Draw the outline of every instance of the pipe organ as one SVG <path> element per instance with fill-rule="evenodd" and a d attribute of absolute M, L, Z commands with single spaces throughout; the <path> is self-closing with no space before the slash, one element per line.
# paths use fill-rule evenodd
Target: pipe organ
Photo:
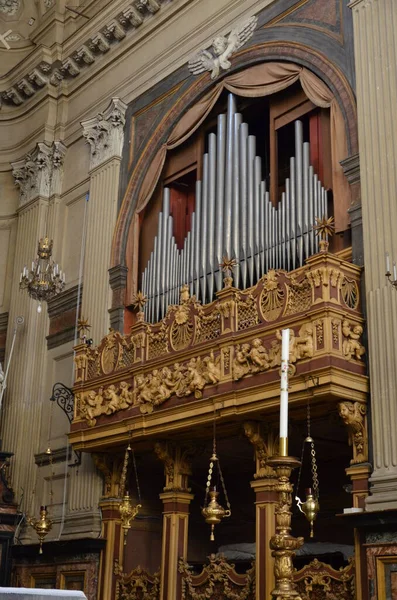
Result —
<path fill-rule="evenodd" d="M 195 211 L 192 215 L 191 227 L 179 251 L 173 233 L 173 218 L 170 214 L 170 190 L 164 187 L 162 210 L 159 215 L 157 235 L 154 240 L 154 247 L 142 277 L 142 290 L 148 299 L 145 309 L 145 319 L 150 322 L 157 322 L 165 315 L 168 305 L 178 303 L 180 286 L 188 283 L 190 290 L 203 304 L 213 301 L 215 292 L 222 288 L 222 272 L 219 266 L 224 255 L 236 258 L 238 265 L 234 274 L 234 285 L 243 289 L 253 285 L 270 269 L 284 269 L 289 271 L 301 266 L 306 258 L 318 251 L 318 242 L 313 228 L 315 217 L 327 216 L 327 193 L 310 163 L 310 144 L 303 141 L 303 126 L 300 120 L 294 121 L 295 155 L 290 158 L 290 175 L 285 181 L 285 188 L 277 207 L 272 204 L 262 176 L 262 158 L 256 155 L 256 137 L 249 134 L 248 127 L 236 109 L 236 97 L 229 93 L 227 113 L 218 116 L 216 132 L 208 135 L 208 150 L 203 156 L 203 177 L 196 182 Z"/>

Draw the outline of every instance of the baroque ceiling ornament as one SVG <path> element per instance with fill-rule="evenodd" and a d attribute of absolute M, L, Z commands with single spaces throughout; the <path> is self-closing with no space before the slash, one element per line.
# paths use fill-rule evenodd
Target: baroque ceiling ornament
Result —
<path fill-rule="evenodd" d="M 11 16 L 16 14 L 19 9 L 21 4 L 21 0 L 0 0 L 0 12 L 4 13 Z"/>
<path fill-rule="evenodd" d="M 229 70 L 231 66 L 229 58 L 253 36 L 257 23 L 257 17 L 253 16 L 246 20 L 231 31 L 228 36 L 218 36 L 213 40 L 211 50 L 204 49 L 194 56 L 188 63 L 189 70 L 192 74 L 197 75 L 207 71 L 211 71 L 211 79 L 215 79 L 219 75 L 221 70 Z"/>

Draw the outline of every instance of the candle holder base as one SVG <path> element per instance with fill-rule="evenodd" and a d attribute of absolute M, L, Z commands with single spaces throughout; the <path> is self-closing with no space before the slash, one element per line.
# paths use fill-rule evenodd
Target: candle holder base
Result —
<path fill-rule="evenodd" d="M 275 510 L 276 522 L 276 532 L 270 541 L 270 547 L 275 560 L 274 569 L 276 584 L 275 588 L 272 592 L 272 597 L 276 600 L 301 600 L 299 594 L 293 581 L 293 574 L 294 568 L 292 560 L 295 555 L 296 550 L 300 548 L 304 542 L 303 537 L 295 538 L 290 535 L 291 525 L 291 517 L 292 493 L 293 487 L 290 481 L 290 476 L 293 469 L 300 466 L 300 461 L 294 457 L 286 456 L 275 456 L 268 459 L 267 464 L 275 469 L 278 479 L 276 490 L 279 495 L 279 500 Z"/>

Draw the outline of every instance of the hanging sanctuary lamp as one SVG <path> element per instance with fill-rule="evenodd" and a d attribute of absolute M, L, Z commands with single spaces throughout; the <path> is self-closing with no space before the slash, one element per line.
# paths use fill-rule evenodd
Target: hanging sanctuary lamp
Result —
<path fill-rule="evenodd" d="M 125 453 L 121 478 L 120 481 L 120 500 L 119 511 L 122 524 L 121 526 L 124 533 L 124 545 L 126 545 L 128 532 L 131 527 L 132 522 L 138 514 L 140 508 L 142 508 L 141 500 L 141 496 L 135 459 L 135 455 L 129 443 L 125 452 Z M 131 451 L 132 451 L 133 463 L 137 488 L 138 504 L 134 505 L 130 496 L 129 491 L 125 489 L 128 469 L 129 457 Z"/>
<path fill-rule="evenodd" d="M 41 310 L 41 302 L 47 302 L 52 298 L 62 292 L 65 286 L 65 275 L 56 263 L 51 259 L 53 243 L 47 236 L 39 240 L 38 245 L 37 257 L 32 261 L 32 265 L 30 270 L 25 266 L 20 276 L 20 289 L 27 289 L 29 296 L 39 302 L 37 310 L 40 314 Z"/>
<path fill-rule="evenodd" d="M 299 489 L 305 452 L 306 444 L 310 444 L 311 470 L 312 486 L 306 489 L 306 499 L 303 503 L 298 496 L 295 497 L 299 510 L 303 513 L 310 524 L 310 537 L 314 538 L 314 522 L 316 519 L 320 508 L 319 503 L 319 485 L 317 464 L 315 447 L 313 438 L 311 436 L 311 427 L 310 404 L 308 401 L 307 410 L 307 435 L 303 442 L 297 486 L 297 494 L 299 493 Z"/>
<path fill-rule="evenodd" d="M 207 479 L 206 492 L 202 514 L 204 516 L 205 522 L 211 526 L 210 540 L 215 541 L 214 531 L 215 525 L 221 523 L 222 519 L 231 516 L 231 506 L 228 497 L 222 472 L 219 459 L 216 452 L 216 432 L 215 417 L 214 419 L 213 442 L 213 450 L 209 465 L 209 469 Z M 220 481 L 227 508 L 226 510 L 218 501 L 219 492 L 212 479 L 215 470 Z"/>

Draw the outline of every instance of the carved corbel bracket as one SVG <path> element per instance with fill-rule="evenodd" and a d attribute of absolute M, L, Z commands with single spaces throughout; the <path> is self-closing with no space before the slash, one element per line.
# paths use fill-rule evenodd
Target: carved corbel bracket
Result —
<path fill-rule="evenodd" d="M 164 463 L 165 481 L 164 492 L 177 491 L 190 492 L 188 485 L 188 477 L 192 474 L 191 465 L 192 457 L 196 449 L 192 446 L 183 446 L 165 441 L 159 441 L 155 443 L 154 450 L 158 458 Z"/>
<path fill-rule="evenodd" d="M 260 423 L 256 421 L 246 421 L 243 425 L 245 434 L 248 439 L 255 449 L 256 471 L 254 475 L 254 479 L 276 479 L 277 477 L 275 470 L 267 464 L 268 458 L 277 454 L 279 445 L 278 436 L 272 428 L 264 426 Z"/>
<path fill-rule="evenodd" d="M 105 453 L 94 453 L 92 455 L 95 466 L 101 472 L 104 477 L 104 491 L 103 498 L 117 498 L 119 493 L 119 489 L 123 459 L 122 455 L 112 455 Z"/>
<path fill-rule="evenodd" d="M 366 463 L 368 460 L 368 438 L 366 417 L 367 411 L 366 405 L 358 402 L 343 401 L 338 404 L 338 412 L 344 423 L 347 427 L 349 436 L 349 443 L 353 448 L 353 458 L 350 462 L 350 464 Z"/>

